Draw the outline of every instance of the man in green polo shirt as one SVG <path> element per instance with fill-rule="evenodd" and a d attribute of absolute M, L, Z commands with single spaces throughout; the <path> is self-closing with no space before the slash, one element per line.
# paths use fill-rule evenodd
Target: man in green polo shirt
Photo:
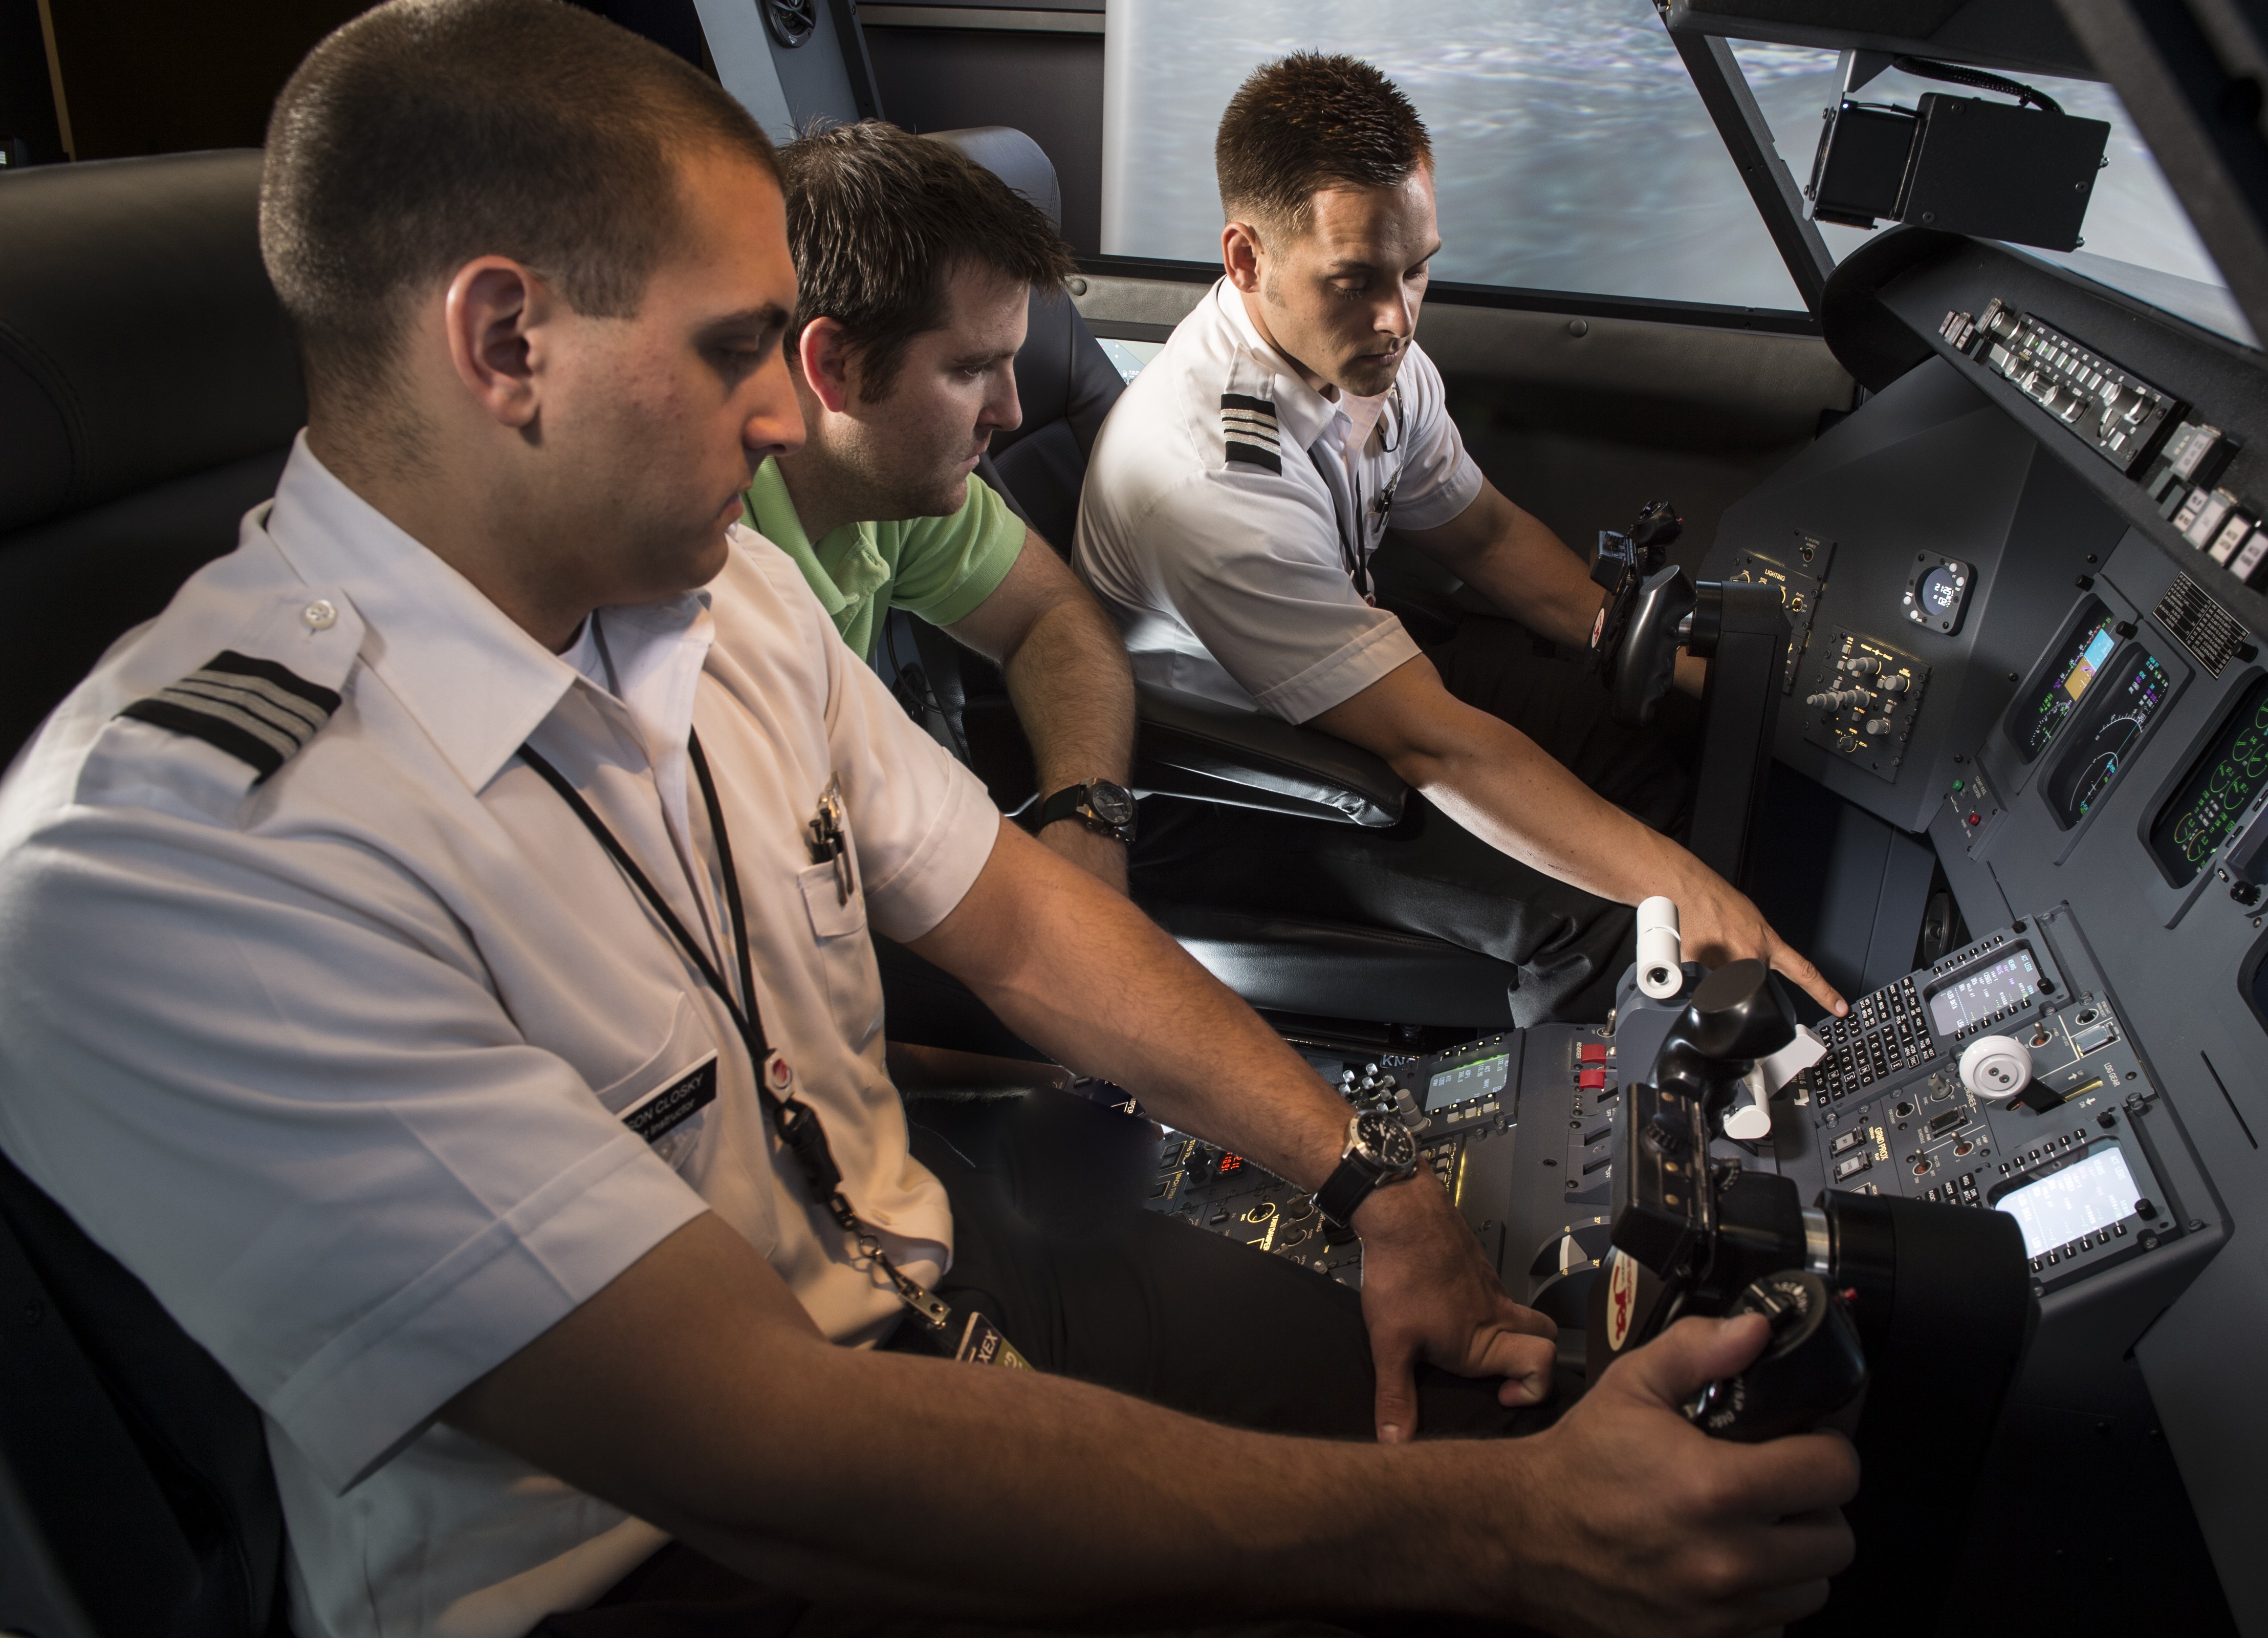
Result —
<path fill-rule="evenodd" d="M 1044 823 L 1040 839 L 1124 892 L 1131 808 L 1123 790 L 1132 744 L 1133 697 L 1130 665 L 1116 626 L 1059 557 L 974 471 L 992 435 L 1020 422 L 1012 367 L 1033 286 L 1057 284 L 1071 269 L 1068 252 L 1042 212 L 951 148 L 873 122 L 804 136 L 780 152 L 799 297 L 787 354 L 803 410 L 807 441 L 800 450 L 764 461 L 746 496 L 748 523 L 792 557 L 848 644 L 871 660 L 889 608 L 904 608 L 1000 666 L 1036 762 Z"/>

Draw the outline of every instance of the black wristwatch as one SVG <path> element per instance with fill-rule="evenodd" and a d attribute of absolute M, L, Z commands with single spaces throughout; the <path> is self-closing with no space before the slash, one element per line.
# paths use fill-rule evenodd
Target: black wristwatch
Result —
<path fill-rule="evenodd" d="M 1351 1216 L 1373 1191 L 1380 1186 L 1415 1176 L 1419 1158 L 1415 1137 L 1395 1115 L 1382 1110 L 1370 1110 L 1351 1118 L 1340 1164 L 1315 1193 L 1314 1201 L 1324 1215 L 1343 1227 L 1351 1227 Z"/>
<path fill-rule="evenodd" d="M 1096 779 L 1060 790 L 1047 798 L 1039 807 L 1035 830 L 1063 819 L 1076 819 L 1091 830 L 1111 837 L 1130 847 L 1135 838 L 1136 808 L 1134 795 L 1119 784 L 1105 779 Z"/>

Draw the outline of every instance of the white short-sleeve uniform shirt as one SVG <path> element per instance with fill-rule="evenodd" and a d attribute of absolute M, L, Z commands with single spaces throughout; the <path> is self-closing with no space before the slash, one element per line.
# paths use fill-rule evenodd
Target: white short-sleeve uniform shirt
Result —
<path fill-rule="evenodd" d="M 0 786 L 0 1147 L 153 1292 L 262 1408 L 289 1532 L 292 1625 L 306 1638 L 519 1635 L 548 1612 L 583 1605 L 662 1543 L 654 1529 L 431 1420 L 451 1396 L 537 1337 L 693 1216 L 712 1210 L 764 1252 L 828 1336 L 852 1346 L 877 1337 L 900 1305 L 805 1193 L 760 1113 L 745 1049 L 725 1008 L 570 808 L 517 754 L 527 741 L 580 788 L 726 974 L 734 970 L 714 837 L 686 771 L 688 723 L 712 767 L 741 884 L 763 1026 L 823 1121 L 854 1205 L 917 1278 L 935 1278 L 951 1253 L 944 1191 L 909 1155 L 902 1111 L 883 1069 L 882 998 L 866 929 L 916 938 L 951 911 L 989 858 L 998 819 L 981 785 L 919 732 L 841 640 L 788 556 L 743 530 L 711 587 L 659 604 L 601 610 L 565 659 L 543 649 L 456 573 L 328 473 L 301 441 L 271 502 L 247 517 L 239 550 L 194 576 L 159 618 L 123 638 L 51 718 Z M 830 866 L 813 864 L 802 828 L 839 778 L 859 888 L 843 903 Z M 650 1143 L 623 1118 L 661 1093 L 698 1107 Z"/>
<path fill-rule="evenodd" d="M 1120 623 L 1139 680 L 1300 723 L 1353 696 L 1419 653 L 1397 617 L 1370 602 L 1369 560 L 1388 526 L 1418 531 L 1453 520 L 1478 496 L 1484 482 L 1447 412 L 1440 374 L 1414 342 L 1384 402 L 1348 405 L 1322 397 L 1259 334 L 1235 289 L 1224 277 L 1182 322 L 1114 407 L 1096 443 L 1084 484 L 1074 564 Z"/>

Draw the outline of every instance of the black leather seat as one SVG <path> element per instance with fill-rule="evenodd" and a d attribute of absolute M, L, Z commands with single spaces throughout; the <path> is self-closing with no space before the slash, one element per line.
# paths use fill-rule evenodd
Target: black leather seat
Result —
<path fill-rule="evenodd" d="M 234 547 L 242 513 L 270 494 L 306 409 L 298 359 L 287 323 L 266 277 L 257 246 L 258 151 L 235 151 L 1 172 L 0 178 L 0 760 L 9 756 L 122 631 L 158 612 L 190 572 Z"/>
<path fill-rule="evenodd" d="M 227 151 L 1 173 L 0 176 L 0 756 L 10 756 L 112 641 L 162 609 L 188 573 L 235 546 L 241 513 L 269 495 L 305 411 L 297 352 L 258 254 L 259 152 Z M 62 1638 L 280 1634 L 283 1529 L 257 1410 L 142 1286 L 9 1163 L 0 1162 L 0 1628 Z"/>

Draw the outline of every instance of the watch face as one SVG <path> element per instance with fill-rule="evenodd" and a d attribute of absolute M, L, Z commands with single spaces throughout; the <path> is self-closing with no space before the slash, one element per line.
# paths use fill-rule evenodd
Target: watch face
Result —
<path fill-rule="evenodd" d="M 1405 1172 L 1415 1167 L 1418 1158 L 1415 1139 L 1407 1128 L 1391 1115 L 1373 1110 L 1360 1117 L 1357 1131 L 1358 1140 L 1364 1151 L 1376 1162 L 1396 1172 Z"/>
<path fill-rule="evenodd" d="M 1131 793 L 1123 787 L 1108 780 L 1096 780 L 1088 786 L 1087 805 L 1095 816 L 1112 825 L 1124 825 L 1131 822 L 1135 814 L 1135 803 Z"/>

